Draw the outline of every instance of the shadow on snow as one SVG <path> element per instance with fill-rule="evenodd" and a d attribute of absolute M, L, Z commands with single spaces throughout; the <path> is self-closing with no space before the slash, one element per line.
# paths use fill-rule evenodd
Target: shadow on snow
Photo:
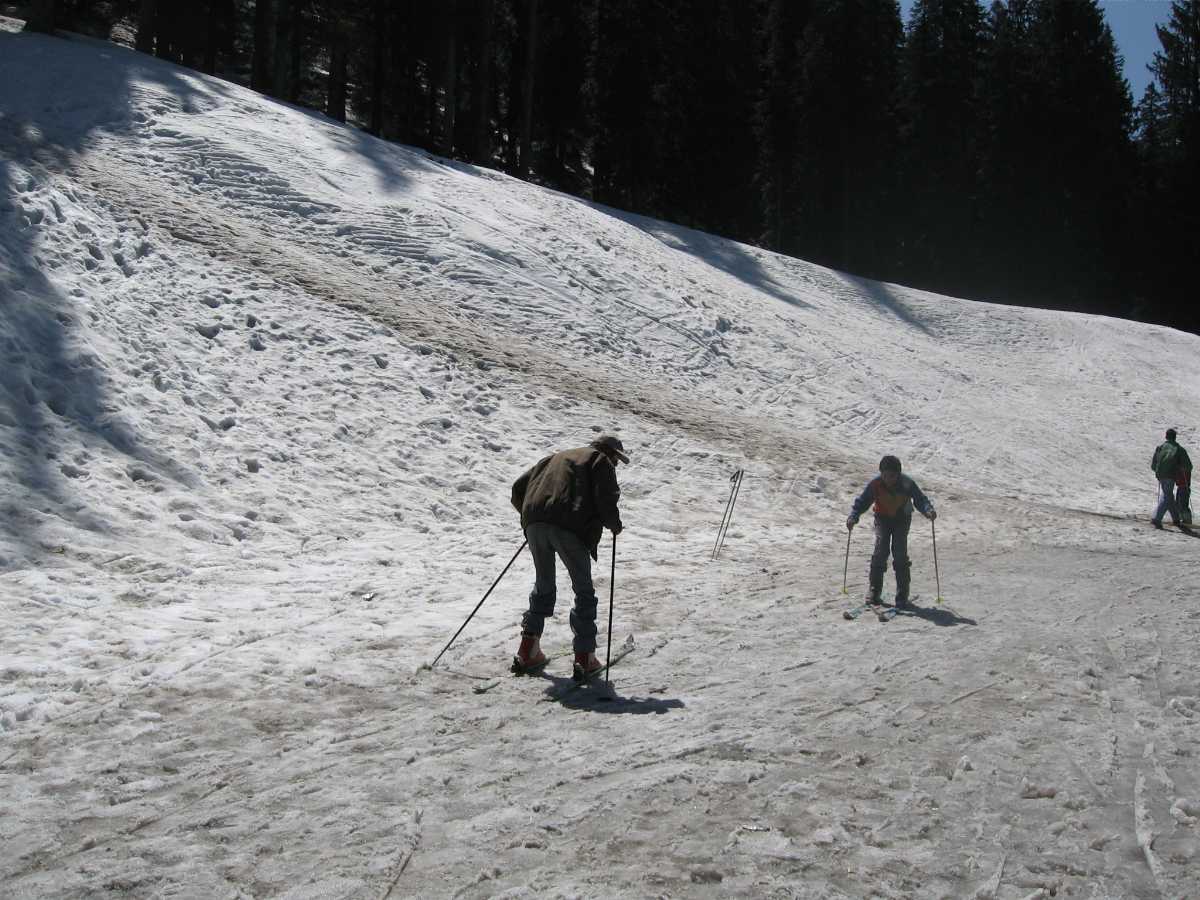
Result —
<path fill-rule="evenodd" d="M 621 696 L 610 682 L 594 681 L 579 687 L 570 677 L 544 676 L 554 684 L 546 690 L 545 699 L 555 701 L 568 708 L 608 714 L 659 715 L 686 707 L 682 700 L 675 699 L 643 698 Z"/>
<path fill-rule="evenodd" d="M 108 64 L 114 57 L 132 52 L 102 44 L 104 65 L 96 65 L 94 43 L 26 34 L 0 35 L 0 85 L 6 85 L 0 116 L 0 338 L 5 362 L 0 371 L 0 463 L 10 470 L 13 484 L 24 489 L 26 498 L 11 496 L 0 522 L 0 532 L 33 556 L 38 552 L 38 528 L 34 509 L 45 516 L 62 518 L 88 530 L 105 531 L 109 526 L 75 496 L 53 440 L 56 422 L 99 439 L 121 455 L 141 463 L 180 483 L 192 484 L 193 476 L 140 440 L 135 425 L 123 420 L 102 361 L 89 347 L 76 322 L 84 313 L 78 300 L 66 296 L 46 278 L 41 253 L 56 236 L 53 230 L 67 227 L 59 210 L 35 195 L 86 150 L 92 133 L 101 130 L 117 132 L 131 127 L 131 76 L 150 74 L 184 102 L 196 89 L 163 64 Z M 39 89 L 55 79 L 67 84 L 81 73 L 110 100 L 99 109 L 72 102 Z"/>

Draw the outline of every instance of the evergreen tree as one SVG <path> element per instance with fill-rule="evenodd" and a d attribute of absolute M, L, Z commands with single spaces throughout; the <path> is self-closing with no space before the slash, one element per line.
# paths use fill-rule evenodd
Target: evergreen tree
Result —
<path fill-rule="evenodd" d="M 819 262 L 868 275 L 884 275 L 895 252 L 892 219 L 897 151 L 896 90 L 902 34 L 899 6 L 894 0 L 817 0 L 803 40 L 800 58 L 801 80 L 801 171 L 799 179 L 802 194 L 800 251 Z"/>
<path fill-rule="evenodd" d="M 542 181 L 576 194 L 588 194 L 591 189 L 591 179 L 587 169 L 593 125 L 593 104 L 591 56 L 595 39 L 597 0 L 581 0 L 573 3 L 545 3 L 541 5 L 540 46 L 537 53 L 538 87 L 534 124 L 534 165 Z"/>
<path fill-rule="evenodd" d="M 47 33 L 52 33 L 58 25 L 58 12 L 56 0 L 31 0 L 24 28 L 29 31 Z"/>
<path fill-rule="evenodd" d="M 1014 0 L 993 5 L 987 24 L 989 37 L 984 65 L 986 126 L 983 157 L 985 231 L 983 245 L 990 249 L 986 292 L 1009 302 L 1118 312 L 1130 285 L 1122 282 L 1131 248 L 1121 239 L 1128 226 L 1134 164 L 1130 139 L 1132 104 L 1112 35 L 1095 0 Z"/>
<path fill-rule="evenodd" d="M 464 143 L 469 148 L 471 160 L 482 165 L 489 165 L 492 161 L 492 133 L 494 117 L 493 72 L 495 65 L 495 43 L 494 38 L 495 0 L 477 0 L 473 5 L 470 23 L 473 40 L 470 56 L 471 69 L 470 122 L 469 134 Z"/>
<path fill-rule="evenodd" d="M 274 84 L 273 76 L 274 70 L 272 63 L 274 47 L 274 15 L 273 0 L 255 0 L 253 25 L 251 78 L 250 85 L 254 90 L 265 93 L 272 93 Z"/>
<path fill-rule="evenodd" d="M 799 57 L 804 33 L 812 14 L 810 0 L 769 0 L 762 24 L 765 55 L 760 84 L 760 93 L 755 112 L 755 130 L 760 147 L 755 180 L 765 232 L 760 239 L 771 248 L 785 253 L 793 247 L 799 233 L 800 196 L 797 189 L 801 136 L 801 73 Z"/>
<path fill-rule="evenodd" d="M 1193 303 L 1179 303 L 1180 289 L 1193 280 L 1194 255 L 1200 243 L 1200 0 L 1175 0 L 1168 23 L 1157 28 L 1161 46 L 1149 68 L 1155 80 L 1147 89 L 1138 110 L 1139 148 L 1143 164 L 1143 199 L 1146 206 L 1146 256 L 1151 262 L 1146 277 L 1156 301 L 1155 319 L 1200 333 L 1200 312 Z"/>
<path fill-rule="evenodd" d="M 607 204 L 644 213 L 654 207 L 657 188 L 645 149 L 654 145 L 650 109 L 661 60 L 657 45 L 664 0 L 599 0 L 594 58 L 596 116 L 595 121 L 593 194 L 596 199 Z"/>
<path fill-rule="evenodd" d="M 1073 308 L 1094 308 L 1098 300 L 1108 311 L 1122 313 L 1121 299 L 1129 285 L 1120 283 L 1124 267 L 1114 263 L 1127 255 L 1123 236 L 1128 216 L 1134 166 L 1131 141 L 1132 105 L 1128 85 L 1122 74 L 1123 62 L 1096 0 L 1047 0 L 1039 5 L 1034 34 L 1051 117 L 1045 143 L 1051 170 L 1051 192 L 1045 197 L 1050 207 L 1041 246 L 1055 253 L 1054 263 L 1074 278 L 1064 279 L 1055 272 L 1046 286 Z"/>
<path fill-rule="evenodd" d="M 908 278 L 942 291 L 957 292 L 971 284 L 976 268 L 976 223 L 981 120 L 980 95 L 984 46 L 983 11 L 977 0 L 917 0 L 912 10 L 902 60 L 902 87 L 904 210 L 900 237 L 903 247 L 901 270 Z"/>
<path fill-rule="evenodd" d="M 680 223 L 724 235 L 752 239 L 757 237 L 759 215 L 752 185 L 756 163 L 754 103 L 758 90 L 761 5 L 737 0 L 699 0 L 685 5 L 667 4 L 662 11 L 661 62 L 649 110 L 653 144 L 647 148 L 658 186 L 655 213 Z"/>
<path fill-rule="evenodd" d="M 1035 0 L 995 0 L 985 22 L 985 48 L 983 64 L 983 125 L 981 129 L 981 212 L 985 255 L 976 289 L 986 296 L 1009 301 L 1031 296 L 1038 280 L 1031 277 L 1033 261 L 1012 262 L 1029 249 L 1027 243 L 1030 236 L 1038 233 L 1040 219 L 1034 221 L 1035 199 L 1050 189 L 1050 177 L 1043 167 L 1042 137 L 1048 127 L 1049 115 L 1043 108 L 1036 53 L 1032 40 Z"/>
<path fill-rule="evenodd" d="M 1149 67 L 1162 91 L 1164 109 L 1164 122 L 1171 151 L 1179 161 L 1196 160 L 1200 144 L 1200 0 L 1174 0 L 1170 19 L 1166 25 L 1157 27 L 1157 33 L 1162 49 L 1156 52 Z"/>

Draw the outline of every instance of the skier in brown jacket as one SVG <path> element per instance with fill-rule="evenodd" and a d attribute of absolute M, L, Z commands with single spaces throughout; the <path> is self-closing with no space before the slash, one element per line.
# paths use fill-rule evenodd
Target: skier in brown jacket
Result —
<path fill-rule="evenodd" d="M 541 460 L 513 483 L 511 501 L 521 515 L 521 522 L 535 566 L 535 584 L 529 596 L 529 607 L 523 617 L 521 642 L 511 668 L 518 675 L 541 668 L 547 660 L 539 645 L 545 618 L 553 614 L 556 600 L 555 557 L 561 559 L 570 577 L 574 594 L 574 604 L 570 617 L 575 656 L 574 677 L 579 681 L 603 667 L 595 655 L 597 600 L 591 576 L 591 560 L 595 559 L 603 528 L 608 527 L 615 536 L 623 530 L 618 508 L 620 492 L 616 477 L 616 464 L 630 461 L 619 438 L 606 434 L 585 447 L 562 451 Z"/>

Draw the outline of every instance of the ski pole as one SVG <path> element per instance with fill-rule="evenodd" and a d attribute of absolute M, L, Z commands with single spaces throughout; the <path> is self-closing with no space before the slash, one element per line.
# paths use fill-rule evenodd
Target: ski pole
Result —
<path fill-rule="evenodd" d="M 615 586 L 616 541 L 617 535 L 613 534 L 613 541 L 610 580 L 610 599 L 606 661 L 604 676 L 606 681 L 608 678 L 608 673 L 611 661 L 611 648 Z"/>
<path fill-rule="evenodd" d="M 527 544 L 527 540 L 524 540 L 510 561 L 505 567 L 458 630 L 434 660 L 429 666 L 431 670 L 458 637 L 478 611 L 499 582 L 507 572 Z"/>
<path fill-rule="evenodd" d="M 717 538 L 710 558 L 715 559 L 717 555 L 719 545 L 721 541 L 721 537 L 726 525 L 726 521 L 730 514 L 733 502 L 736 485 L 735 483 L 741 470 L 739 468 L 731 478 L 731 490 L 721 522 L 719 526 Z"/>
<path fill-rule="evenodd" d="M 850 548 L 850 544 L 852 532 L 852 528 L 848 529 L 844 569 L 844 574 L 842 594 L 845 595 L 848 593 L 847 589 L 848 567 L 848 560 Z"/>
<path fill-rule="evenodd" d="M 735 474 L 735 482 L 730 501 L 728 518 L 724 523 L 724 531 L 719 535 L 717 548 L 714 552 L 713 558 L 715 559 L 723 547 L 724 541 L 731 523 L 734 509 L 736 505 L 736 501 L 740 492 L 740 487 L 744 474 L 744 469 L 739 469 Z"/>
<path fill-rule="evenodd" d="M 935 564 L 935 576 L 937 583 L 937 596 L 936 600 L 939 605 L 942 603 L 942 599 L 940 587 L 940 575 L 938 567 L 937 551 L 936 546 L 936 525 L 935 521 L 931 519 L 932 538 L 933 552 Z"/>

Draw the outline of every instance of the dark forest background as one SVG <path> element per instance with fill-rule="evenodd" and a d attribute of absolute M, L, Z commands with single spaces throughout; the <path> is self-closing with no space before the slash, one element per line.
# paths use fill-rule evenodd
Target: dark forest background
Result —
<path fill-rule="evenodd" d="M 1096 0 L 1009 0 L 986 7 L 975 0 L 917 0 L 905 24 L 895 0 L 173 0 L 37 0 L 24 4 L 32 29 L 70 29 L 132 44 L 145 52 L 233 80 L 280 99 L 312 107 L 382 137 L 500 170 L 589 199 L 758 245 L 866 276 L 976 299 L 1119 315 L 1200 332 L 1193 276 L 1200 231 L 1200 0 L 1175 0 L 1145 94 L 1134 103 L 1113 38 Z"/>

